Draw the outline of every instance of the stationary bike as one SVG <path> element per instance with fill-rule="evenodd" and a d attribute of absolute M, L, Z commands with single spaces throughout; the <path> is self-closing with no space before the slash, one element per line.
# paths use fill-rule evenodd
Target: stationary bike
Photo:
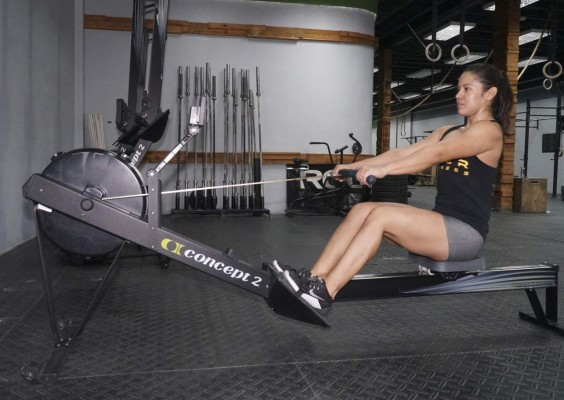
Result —
<path fill-rule="evenodd" d="M 296 194 L 295 198 L 290 201 L 285 211 L 288 216 L 301 215 L 345 215 L 356 204 L 362 201 L 367 201 L 369 197 L 369 189 L 358 184 L 351 179 L 343 180 L 338 180 L 331 178 L 331 172 L 335 165 L 332 154 L 339 154 L 339 163 L 342 164 L 344 159 L 344 151 L 350 147 L 346 145 L 333 151 L 327 142 L 310 142 L 311 145 L 324 145 L 329 155 L 330 165 L 319 165 L 320 169 L 327 169 L 323 172 L 310 170 L 307 160 L 299 158 L 294 159 L 293 165 L 287 167 L 287 178 L 304 178 L 298 183 L 288 181 L 287 188 L 289 194 Z M 354 155 L 353 163 L 362 151 L 362 146 L 353 133 L 349 133 L 349 137 L 353 140 L 352 151 Z M 318 179 L 311 178 L 317 175 Z"/>

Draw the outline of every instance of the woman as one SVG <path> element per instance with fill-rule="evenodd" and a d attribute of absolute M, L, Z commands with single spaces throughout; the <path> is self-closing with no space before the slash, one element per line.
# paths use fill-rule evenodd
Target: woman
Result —
<path fill-rule="evenodd" d="M 475 64 L 466 69 L 459 78 L 456 100 L 458 114 L 465 117 L 465 125 L 439 128 L 423 140 L 410 146 L 391 150 L 375 157 L 347 165 L 339 165 L 333 171 L 333 175 L 338 175 L 340 169 L 357 169 L 356 179 L 365 185 L 369 176 L 380 178 L 390 175 L 414 174 L 439 163 L 437 194 L 433 210 L 419 209 L 405 204 L 365 202 L 355 205 L 334 233 L 311 271 L 299 270 L 273 262 L 274 268 L 283 273 L 297 294 L 318 311 L 326 312 L 339 291 L 377 252 L 384 237 L 411 252 L 437 260 L 465 260 L 477 257 L 482 249 L 488 230 L 493 190 L 503 146 L 503 136 L 509 126 L 509 114 L 513 106 L 513 95 L 507 77 L 494 66 L 487 64 Z"/>

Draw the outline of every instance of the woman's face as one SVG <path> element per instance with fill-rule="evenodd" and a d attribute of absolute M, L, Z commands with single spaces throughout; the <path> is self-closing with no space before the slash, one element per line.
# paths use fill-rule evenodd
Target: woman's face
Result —
<path fill-rule="evenodd" d="M 484 92 L 484 87 L 483 85 L 475 74 L 471 72 L 465 72 L 459 77 L 458 91 L 456 95 L 456 102 L 459 115 L 467 117 L 475 114 L 482 110 L 488 110 L 495 93 L 494 91 L 492 94 L 492 88 Z"/>

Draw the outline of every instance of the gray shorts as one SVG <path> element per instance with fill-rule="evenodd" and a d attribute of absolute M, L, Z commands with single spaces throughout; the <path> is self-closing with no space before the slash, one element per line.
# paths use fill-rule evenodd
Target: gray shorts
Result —
<path fill-rule="evenodd" d="M 479 257 L 485 241 L 479 232 L 469 225 L 453 217 L 443 215 L 446 229 L 449 251 L 448 260 L 452 260 L 461 261 L 473 259 Z"/>

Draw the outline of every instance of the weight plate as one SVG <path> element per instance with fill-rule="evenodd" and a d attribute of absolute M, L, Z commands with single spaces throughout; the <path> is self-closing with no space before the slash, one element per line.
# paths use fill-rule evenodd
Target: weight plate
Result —
<path fill-rule="evenodd" d="M 403 185 L 399 186 L 388 186 L 372 187 L 372 193 L 393 192 L 395 193 L 403 191 L 407 191 L 408 189 L 407 185 Z"/>
<path fill-rule="evenodd" d="M 390 175 L 383 178 L 377 180 L 377 182 L 406 182 L 408 179 L 408 175 L 399 175 L 393 176 L 395 175 Z"/>
<path fill-rule="evenodd" d="M 373 186 L 397 186 L 406 185 L 408 184 L 408 180 L 406 177 L 405 179 L 397 180 L 393 180 L 377 179 Z"/>
<path fill-rule="evenodd" d="M 371 199 L 384 199 L 391 198 L 404 197 L 408 197 L 408 191 L 401 191 L 397 192 L 392 192 L 374 193 L 371 197 Z"/>

